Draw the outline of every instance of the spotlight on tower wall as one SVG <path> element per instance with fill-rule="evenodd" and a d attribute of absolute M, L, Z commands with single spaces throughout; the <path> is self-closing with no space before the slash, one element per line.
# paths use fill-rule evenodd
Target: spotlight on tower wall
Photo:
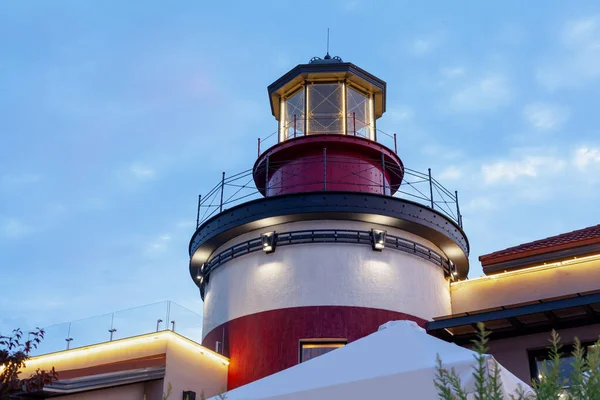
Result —
<path fill-rule="evenodd" d="M 450 265 L 450 268 L 451 278 L 453 281 L 458 279 L 458 273 L 456 265 L 451 261 L 449 261 Z"/>
<path fill-rule="evenodd" d="M 261 240 L 262 248 L 265 253 L 271 253 L 275 251 L 277 239 L 276 232 L 270 232 L 266 233 L 261 234 Z"/>
<path fill-rule="evenodd" d="M 385 241 L 387 232 L 382 230 L 378 230 L 372 229 L 371 232 L 371 239 L 373 250 L 377 251 L 381 251 L 384 249 L 385 245 Z"/>

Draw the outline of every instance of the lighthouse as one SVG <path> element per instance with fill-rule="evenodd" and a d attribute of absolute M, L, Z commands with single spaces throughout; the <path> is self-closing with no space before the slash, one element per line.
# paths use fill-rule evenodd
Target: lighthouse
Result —
<path fill-rule="evenodd" d="M 190 243 L 190 274 L 204 301 L 203 345 L 229 357 L 228 389 L 232 389 L 311 359 L 376 331 L 380 325 L 392 320 L 411 320 L 422 325 L 436 317 L 451 314 L 450 281 L 467 277 L 469 245 L 463 229 L 457 193 L 447 190 L 428 172 L 423 173 L 406 168 L 398 154 L 395 134 L 393 145 L 384 145 L 377 121 L 386 111 L 386 82 L 350 62 L 328 55 L 297 66 L 268 86 L 269 103 L 278 126 L 271 146 L 260 143 L 257 159 L 250 171 L 223 177 L 201 201 L 199 207 L 209 212 L 205 218 L 200 218 Z"/>

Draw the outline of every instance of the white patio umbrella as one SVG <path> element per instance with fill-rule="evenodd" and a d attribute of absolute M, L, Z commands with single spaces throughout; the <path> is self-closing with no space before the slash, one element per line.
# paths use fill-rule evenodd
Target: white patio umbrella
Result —
<path fill-rule="evenodd" d="M 412 321 L 394 321 L 381 326 L 379 331 L 326 354 L 231 391 L 227 393 L 227 400 L 243 400 L 266 399 L 272 400 L 321 399 L 437 399 L 437 392 L 434 385 L 436 354 L 440 355 L 445 368 L 454 368 L 468 392 L 474 392 L 473 367 L 475 363 L 474 352 L 431 336 Z M 505 394 L 512 393 L 521 385 L 527 391 L 531 388 L 501 366 L 501 382 Z M 496 363 L 492 356 L 486 356 L 488 366 Z"/>

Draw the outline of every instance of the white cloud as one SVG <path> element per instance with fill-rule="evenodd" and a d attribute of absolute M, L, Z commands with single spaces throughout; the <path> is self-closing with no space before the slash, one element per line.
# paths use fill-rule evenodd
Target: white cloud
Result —
<path fill-rule="evenodd" d="M 544 103 L 533 103 L 525 107 L 523 111 L 524 116 L 529 123 L 536 129 L 542 131 L 546 131 L 558 128 L 570 117 L 567 108 L 556 105 Z"/>
<path fill-rule="evenodd" d="M 18 174 L 3 175 L 1 181 L 3 184 L 10 185 L 18 185 L 31 184 L 36 183 L 40 181 L 42 177 L 40 174 L 26 173 Z"/>
<path fill-rule="evenodd" d="M 566 87 L 574 87 L 581 86 L 588 81 L 600 78 L 600 16 L 595 15 L 566 22 L 560 35 L 560 42 L 561 46 L 556 54 L 542 66 L 538 68 L 536 75 L 538 82 L 550 91 Z"/>
<path fill-rule="evenodd" d="M 460 89 L 453 94 L 450 99 L 450 106 L 454 111 L 465 112 L 473 112 L 490 111 L 506 105 L 510 102 L 511 92 L 507 81 L 502 75 L 489 75 L 470 83 Z"/>
<path fill-rule="evenodd" d="M 591 164 L 596 164 L 600 165 L 600 148 L 591 148 L 583 146 L 576 149 L 573 159 L 573 164 L 580 170 L 584 170 Z"/>
<path fill-rule="evenodd" d="M 348 0 L 344 5 L 344 9 L 349 12 L 355 11 L 360 5 L 360 1 L 356 0 Z"/>
<path fill-rule="evenodd" d="M 445 77 L 450 79 L 451 78 L 457 78 L 463 76 L 465 73 L 465 69 L 462 67 L 446 67 L 441 69 L 441 74 Z"/>
<path fill-rule="evenodd" d="M 560 171 L 565 168 L 566 164 L 565 160 L 550 156 L 527 156 L 519 160 L 510 160 L 498 161 L 494 163 L 481 165 L 481 170 L 483 177 L 484 183 L 491 184 L 502 182 L 514 182 L 522 178 L 535 178 L 543 174 Z"/>
<path fill-rule="evenodd" d="M 3 237 L 10 238 L 19 238 L 27 235 L 35 231 L 32 227 L 19 220 L 15 218 L 8 218 L 3 220 L 0 226 L 0 233 Z"/>
<path fill-rule="evenodd" d="M 432 38 L 416 38 L 410 45 L 410 49 L 413 54 L 418 56 L 422 56 L 427 54 L 433 51 L 437 46 L 437 40 Z"/>
<path fill-rule="evenodd" d="M 494 201 L 487 197 L 475 197 L 468 201 L 464 207 L 464 211 L 470 212 L 483 211 L 490 211 L 496 209 L 498 205 Z"/>
<path fill-rule="evenodd" d="M 421 149 L 421 153 L 429 158 L 441 158 L 447 160 L 452 160 L 461 158 L 465 154 L 463 154 L 462 150 L 457 149 L 446 146 L 439 146 L 430 144 L 426 146 Z"/>
<path fill-rule="evenodd" d="M 461 178 L 463 175 L 462 170 L 454 166 L 449 166 L 440 173 L 436 178 L 440 181 L 456 180 Z"/>
<path fill-rule="evenodd" d="M 186 229 L 190 229 L 195 227 L 195 221 L 189 220 L 183 220 L 178 222 L 177 221 L 176 226 L 177 228 Z"/>
<path fill-rule="evenodd" d="M 136 163 L 131 166 L 129 170 L 132 176 L 138 180 L 143 181 L 151 180 L 155 178 L 156 174 L 154 170 L 150 167 L 140 164 Z"/>
<path fill-rule="evenodd" d="M 387 110 L 386 115 L 388 117 L 395 122 L 403 122 L 412 119 L 414 115 L 413 109 L 407 106 L 399 105 Z"/>
<path fill-rule="evenodd" d="M 146 245 L 145 252 L 146 256 L 155 256 L 164 253 L 168 248 L 169 244 L 171 241 L 171 236 L 168 234 L 162 234 L 152 240 Z"/>

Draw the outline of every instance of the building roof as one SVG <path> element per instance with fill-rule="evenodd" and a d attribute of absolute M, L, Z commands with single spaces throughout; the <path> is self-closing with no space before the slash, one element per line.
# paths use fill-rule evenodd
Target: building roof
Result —
<path fill-rule="evenodd" d="M 428 333 L 455 343 L 465 345 L 477 338 L 477 323 L 484 323 L 487 330 L 493 333 L 492 339 L 501 339 L 549 331 L 553 329 L 564 329 L 596 324 L 600 323 L 600 290 L 583 293 L 576 293 L 566 296 L 543 299 L 510 305 L 434 318 L 434 321 L 428 322 L 426 326 Z"/>
<path fill-rule="evenodd" d="M 596 225 L 585 228 L 535 241 L 526 243 L 488 254 L 480 256 L 479 259 L 483 267 L 491 265 L 524 258 L 545 253 L 549 253 L 559 251 L 596 244 L 600 244 L 600 225 Z"/>

